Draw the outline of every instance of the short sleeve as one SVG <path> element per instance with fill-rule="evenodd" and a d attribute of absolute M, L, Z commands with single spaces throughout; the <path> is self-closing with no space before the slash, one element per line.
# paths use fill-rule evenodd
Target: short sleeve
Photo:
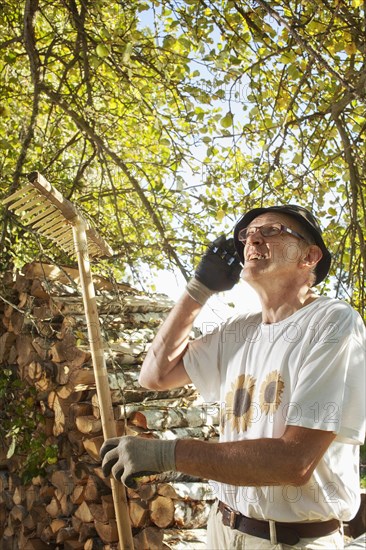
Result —
<path fill-rule="evenodd" d="M 212 332 L 204 335 L 189 343 L 188 347 L 183 359 L 185 369 L 192 382 L 207 402 L 215 402 L 219 400 L 220 396 L 221 379 L 220 372 L 220 353 L 221 332 L 220 327 L 216 327 Z"/>
<path fill-rule="evenodd" d="M 287 412 L 286 424 L 328 431 L 332 431 L 337 434 L 337 440 L 346 443 L 363 444 L 365 435 L 365 329 L 361 317 L 347 304 L 342 303 L 334 308 L 332 312 L 319 322 L 316 328 L 313 332 L 311 340 L 304 351 L 298 378 Z"/>

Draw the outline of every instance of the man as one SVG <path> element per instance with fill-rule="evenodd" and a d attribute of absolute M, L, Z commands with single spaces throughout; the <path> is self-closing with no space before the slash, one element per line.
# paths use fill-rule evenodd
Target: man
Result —
<path fill-rule="evenodd" d="M 355 515 L 359 505 L 359 446 L 364 441 L 365 333 L 361 317 L 347 303 L 317 295 L 311 288 L 326 278 L 330 265 L 330 254 L 323 240 L 319 225 L 309 210 L 295 205 L 258 208 L 245 213 L 234 229 L 235 252 L 231 240 L 217 239 L 203 257 L 194 277 L 159 331 L 142 366 L 140 381 L 143 386 L 160 390 L 184 385 L 193 382 L 207 401 L 221 403 L 221 436 L 219 444 L 197 440 L 159 441 L 130 437 L 116 438 L 106 441 L 101 451 L 104 472 L 134 487 L 136 478 L 146 473 L 176 470 L 211 480 L 218 499 L 209 519 L 207 548 L 212 549 L 252 548 L 343 548 L 342 523 Z M 232 288 L 238 280 L 241 268 L 237 256 L 243 266 L 241 277 L 257 291 L 262 307 L 261 313 L 240 315 L 227 321 L 211 333 L 192 342 L 188 341 L 192 323 L 209 297 L 216 292 Z"/>

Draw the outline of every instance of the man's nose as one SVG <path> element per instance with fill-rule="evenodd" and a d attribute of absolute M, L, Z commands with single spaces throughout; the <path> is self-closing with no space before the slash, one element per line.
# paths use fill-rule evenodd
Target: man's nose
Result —
<path fill-rule="evenodd" d="M 254 230 L 253 232 L 248 234 L 246 241 L 246 244 L 256 244 L 262 242 L 263 242 L 263 236 L 262 236 L 259 228 L 254 228 Z"/>

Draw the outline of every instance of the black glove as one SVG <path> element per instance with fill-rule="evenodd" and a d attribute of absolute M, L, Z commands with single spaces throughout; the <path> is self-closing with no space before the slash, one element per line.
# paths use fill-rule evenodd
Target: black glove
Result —
<path fill-rule="evenodd" d="M 210 295 L 230 289 L 239 281 L 240 275 L 242 269 L 239 258 L 236 253 L 233 238 L 226 239 L 225 235 L 222 235 L 209 245 L 200 262 L 196 269 L 194 278 L 187 284 L 187 290 L 191 297 L 202 305 L 206 302 Z"/>
<path fill-rule="evenodd" d="M 201 283 L 211 290 L 218 292 L 229 290 L 239 281 L 240 275 L 242 268 L 234 246 L 234 238 L 226 239 L 225 235 L 221 235 L 209 245 L 200 262 L 196 269 L 195 276 Z"/>

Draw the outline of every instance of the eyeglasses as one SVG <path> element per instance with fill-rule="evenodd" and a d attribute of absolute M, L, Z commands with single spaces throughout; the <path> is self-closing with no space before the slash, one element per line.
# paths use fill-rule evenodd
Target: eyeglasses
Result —
<path fill-rule="evenodd" d="M 238 240 L 245 245 L 248 237 L 254 235 L 258 230 L 263 237 L 270 237 L 278 235 L 282 233 L 287 233 L 292 235 L 302 240 L 306 240 L 304 237 L 295 231 L 279 223 L 273 223 L 271 224 L 265 224 L 261 226 L 251 226 L 243 229 L 239 231 L 238 236 Z"/>

